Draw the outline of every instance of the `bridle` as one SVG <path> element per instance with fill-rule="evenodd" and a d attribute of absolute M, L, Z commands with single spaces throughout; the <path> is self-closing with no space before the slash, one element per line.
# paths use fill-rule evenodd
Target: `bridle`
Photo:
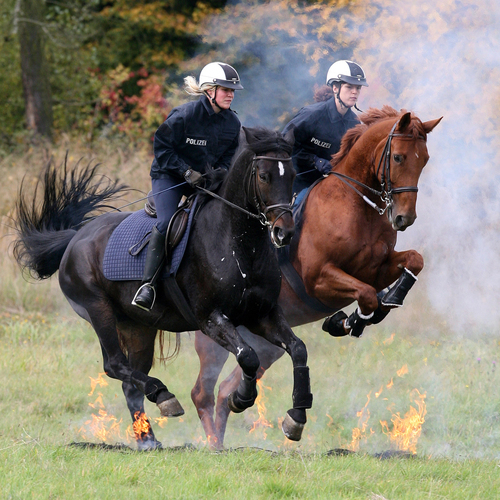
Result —
<path fill-rule="evenodd" d="M 265 204 L 257 179 L 257 167 L 256 162 L 260 160 L 267 160 L 283 162 L 292 161 L 291 157 L 282 158 L 276 157 L 254 155 L 251 161 L 252 165 L 248 179 L 246 191 L 247 196 L 258 212 L 256 213 L 251 212 L 200 186 L 195 186 L 207 194 L 244 213 L 248 216 L 258 220 L 264 226 L 268 227 L 273 245 L 278 248 L 282 246 L 276 239 L 274 232 L 274 228 L 278 220 L 287 213 L 292 214 L 292 208 L 293 202 L 287 204 L 283 203 L 270 205 Z M 268 218 L 269 213 L 277 210 L 281 210 L 273 222 L 270 222 Z"/>
<path fill-rule="evenodd" d="M 391 147 L 393 137 L 414 138 L 412 134 L 406 134 L 394 133 L 399 122 L 398 120 L 393 126 L 388 136 L 382 153 L 379 162 L 376 173 L 377 179 L 380 173 L 381 190 L 377 190 L 359 181 L 339 172 L 331 171 L 327 174 L 336 176 L 361 196 L 365 202 L 373 208 L 378 211 L 379 215 L 383 215 L 393 204 L 393 195 L 399 194 L 405 192 L 418 192 L 418 186 L 408 186 L 393 188 L 391 182 L 390 169 Z M 366 189 L 381 199 L 385 204 L 384 208 L 380 207 L 361 192 L 349 182 L 352 182 Z M 425 137 L 420 134 L 417 138 L 425 141 Z"/>

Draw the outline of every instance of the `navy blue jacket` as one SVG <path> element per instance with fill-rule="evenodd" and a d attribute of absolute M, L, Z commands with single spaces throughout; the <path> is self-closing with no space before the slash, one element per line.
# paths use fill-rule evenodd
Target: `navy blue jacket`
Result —
<path fill-rule="evenodd" d="M 340 142 L 346 131 L 360 123 L 359 119 L 350 108 L 343 116 L 337 110 L 334 97 L 324 101 L 318 102 L 302 108 L 294 118 L 284 127 L 283 134 L 294 128 L 295 140 L 293 154 L 293 163 L 298 174 L 315 168 L 313 172 L 297 176 L 293 188 L 296 193 L 309 186 L 324 174 L 330 170 L 329 162 L 333 154 L 337 153 L 340 148 Z"/>
<path fill-rule="evenodd" d="M 204 174 L 208 165 L 217 168 L 229 168 L 232 157 L 236 151 L 241 124 L 235 113 L 231 110 L 225 110 L 215 113 L 207 96 L 202 96 L 199 100 L 186 103 L 173 109 L 165 121 L 157 130 L 154 137 L 154 157 L 151 168 L 150 174 L 152 178 L 173 177 L 182 177 L 185 171 L 190 168 Z"/>

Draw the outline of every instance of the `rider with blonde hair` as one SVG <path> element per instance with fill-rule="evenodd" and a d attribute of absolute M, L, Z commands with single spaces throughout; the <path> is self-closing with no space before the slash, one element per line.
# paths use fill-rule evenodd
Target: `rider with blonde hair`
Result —
<path fill-rule="evenodd" d="M 165 255 L 165 237 L 169 221 L 177 209 L 182 196 L 192 194 L 196 185 L 201 183 L 207 168 L 216 168 L 228 169 L 232 158 L 237 148 L 241 123 L 231 108 L 235 90 L 243 89 L 238 73 L 232 66 L 221 62 L 213 62 L 202 68 L 198 83 L 192 75 L 185 78 L 185 91 L 191 95 L 200 96 L 198 100 L 183 104 L 173 109 L 165 121 L 157 130 L 154 137 L 154 157 L 151 168 L 152 187 L 158 220 L 151 234 L 142 282 L 131 304 L 147 311 L 152 309 L 156 298 L 155 284 L 163 264 Z"/>

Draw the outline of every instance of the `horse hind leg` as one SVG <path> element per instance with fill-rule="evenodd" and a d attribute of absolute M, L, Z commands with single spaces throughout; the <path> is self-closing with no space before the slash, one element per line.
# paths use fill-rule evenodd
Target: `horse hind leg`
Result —
<path fill-rule="evenodd" d="M 160 380 L 150 376 L 141 370 L 149 371 L 152 361 L 152 353 L 142 358 L 145 352 L 152 351 L 154 347 L 154 342 L 146 342 L 146 348 L 140 344 L 143 340 L 142 331 L 136 331 L 134 336 L 129 336 L 127 348 L 131 360 L 131 364 L 123 352 L 120 340 L 113 312 L 101 303 L 101 307 L 86 308 L 92 325 L 98 336 L 101 346 L 105 363 L 104 367 L 108 376 L 122 381 L 125 397 L 129 396 L 131 399 L 126 400 L 134 412 L 142 408 L 137 395 L 137 390 L 147 397 L 149 401 L 156 403 L 162 415 L 168 417 L 182 415 L 184 411 L 175 397 Z M 145 434 L 145 443 L 149 440 L 149 434 Z M 129 340 L 135 338 L 135 343 Z M 154 338 L 150 331 L 149 336 Z"/>
<path fill-rule="evenodd" d="M 157 331 L 155 328 L 140 328 L 120 325 L 119 331 L 121 342 L 127 345 L 127 356 L 130 366 L 135 370 L 148 374 L 153 364 L 155 342 Z M 139 390 L 129 381 L 126 380 L 122 382 L 122 388 L 132 420 L 132 424 L 137 446 L 140 451 L 162 448 L 161 442 L 156 439 L 151 423 L 145 412 L 144 403 L 144 394 Z"/>
<path fill-rule="evenodd" d="M 200 361 L 200 370 L 195 384 L 191 392 L 191 398 L 196 408 L 207 439 L 210 449 L 219 450 L 223 450 L 223 439 L 224 431 L 221 436 L 216 426 L 217 416 L 214 421 L 215 401 L 215 386 L 224 365 L 229 355 L 229 352 L 200 331 L 196 331 L 194 345 Z M 226 404 L 227 413 L 231 412 Z"/>

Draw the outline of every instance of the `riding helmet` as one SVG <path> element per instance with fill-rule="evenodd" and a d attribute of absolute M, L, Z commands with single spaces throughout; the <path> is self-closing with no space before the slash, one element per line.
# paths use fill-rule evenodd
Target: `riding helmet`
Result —
<path fill-rule="evenodd" d="M 326 81 L 327 85 L 331 86 L 332 84 L 337 82 L 344 83 L 348 83 L 354 85 L 368 86 L 363 69 L 357 63 L 347 60 L 339 60 L 332 64 L 329 69 L 327 74 Z"/>
<path fill-rule="evenodd" d="M 227 64 L 220 62 L 212 62 L 205 66 L 200 73 L 199 85 L 208 84 L 215 85 L 237 90 L 244 89 L 240 82 L 240 77 L 234 68 Z"/>

